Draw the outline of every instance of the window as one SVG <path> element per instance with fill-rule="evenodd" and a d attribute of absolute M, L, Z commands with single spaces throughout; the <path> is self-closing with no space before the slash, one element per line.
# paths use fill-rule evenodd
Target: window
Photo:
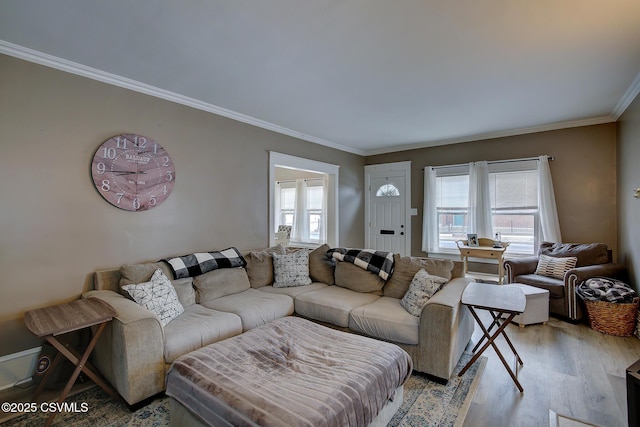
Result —
<path fill-rule="evenodd" d="M 537 185 L 538 177 L 537 170 L 526 170 L 522 171 L 489 173 L 491 200 L 493 233 L 500 233 L 502 239 L 510 242 L 509 252 L 527 254 L 533 254 L 537 245 L 536 236 L 539 222 L 538 215 Z"/>
<path fill-rule="evenodd" d="M 319 243 L 326 243 L 333 247 L 339 246 L 339 202 L 338 198 L 339 166 L 331 164 L 270 151 L 269 156 L 269 177 L 270 181 L 269 202 L 269 244 L 275 244 L 275 234 L 282 220 L 286 224 L 295 222 L 295 210 L 285 209 L 284 215 L 280 210 L 281 204 L 280 199 L 283 194 L 277 182 L 293 180 L 304 176 L 308 173 L 319 174 L 325 178 L 322 188 L 322 196 L 323 204 L 319 216 L 318 204 L 314 202 L 307 206 L 306 223 L 311 224 L 320 224 L 313 228 L 309 227 L 310 240 L 320 236 L 318 243 L 309 241 L 309 246 L 315 246 Z M 295 176 L 280 177 L 278 170 L 288 170 Z M 318 190 L 310 190 L 308 199 L 317 200 Z M 285 190 L 285 197 L 295 193 L 295 184 L 292 190 Z M 294 242 L 299 245 L 305 245 L 300 242 Z M 289 208 L 290 204 L 284 206 Z M 292 236 L 294 231 L 292 226 Z"/>
<path fill-rule="evenodd" d="M 397 187 L 396 187 L 392 184 L 385 184 L 378 188 L 376 192 L 376 197 L 399 197 L 400 193 Z"/>
<path fill-rule="evenodd" d="M 521 254 L 533 254 L 538 246 L 539 224 L 538 193 L 538 174 L 536 161 L 512 161 L 514 162 L 493 163 L 489 164 L 489 177 L 493 233 L 501 233 L 501 240 L 511 242 L 507 252 Z M 435 201 L 437 232 L 437 250 L 446 252 L 457 249 L 455 241 L 465 239 L 468 232 L 469 202 L 469 171 L 468 166 L 437 167 L 435 183 Z"/>
<path fill-rule="evenodd" d="M 277 225 L 284 225 L 293 226 L 294 217 L 295 211 L 295 182 L 290 182 L 286 183 L 280 183 L 280 210 L 279 221 Z"/>
<path fill-rule="evenodd" d="M 467 230 L 469 179 L 468 175 L 458 175 L 438 177 L 436 181 L 436 201 L 439 248 L 444 249 L 456 249 L 456 240 L 466 239 Z"/>
<path fill-rule="evenodd" d="M 326 243 L 326 201 L 325 197 L 326 187 L 324 178 L 313 178 L 311 179 L 300 179 L 278 182 L 276 187 L 278 192 L 277 204 L 276 209 L 278 213 L 275 229 L 282 225 L 292 226 L 291 241 L 299 243 Z"/>

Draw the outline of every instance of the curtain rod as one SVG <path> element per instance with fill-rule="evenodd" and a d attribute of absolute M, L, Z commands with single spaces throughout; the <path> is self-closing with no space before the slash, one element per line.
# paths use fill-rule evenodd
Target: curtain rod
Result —
<path fill-rule="evenodd" d="M 292 180 L 281 180 L 275 181 L 280 184 L 283 183 L 294 183 L 298 180 L 294 179 L 290 179 Z M 320 178 L 304 178 L 305 182 L 306 181 L 322 180 L 325 178 Z"/>
<path fill-rule="evenodd" d="M 538 161 L 540 157 L 530 157 L 526 158 L 523 158 L 503 160 L 487 161 L 488 164 L 495 164 L 515 162 L 528 161 Z M 453 167 L 466 166 L 470 163 L 463 163 L 461 164 L 434 166 L 433 169 L 437 169 Z M 548 159 L 549 161 L 555 160 L 555 156 L 549 156 Z"/>

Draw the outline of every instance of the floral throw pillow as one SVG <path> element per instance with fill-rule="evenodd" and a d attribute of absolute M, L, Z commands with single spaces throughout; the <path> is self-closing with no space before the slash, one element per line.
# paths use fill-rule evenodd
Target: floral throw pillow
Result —
<path fill-rule="evenodd" d="M 413 278 L 408 290 L 400 302 L 401 306 L 408 312 L 414 316 L 419 317 L 424 307 L 428 301 L 442 286 L 448 282 L 448 279 L 441 277 L 428 274 L 424 269 L 420 269 Z"/>
<path fill-rule="evenodd" d="M 157 269 L 152 276 L 149 282 L 137 284 L 122 285 L 122 289 L 128 293 L 135 302 L 154 313 L 158 316 L 163 327 L 172 320 L 184 312 L 184 308 L 179 300 L 175 289 L 171 282 L 161 270 Z"/>
<path fill-rule="evenodd" d="M 273 254 L 274 278 L 273 287 L 277 288 L 310 285 L 312 281 L 309 274 L 309 252 L 305 249 L 283 255 Z"/>

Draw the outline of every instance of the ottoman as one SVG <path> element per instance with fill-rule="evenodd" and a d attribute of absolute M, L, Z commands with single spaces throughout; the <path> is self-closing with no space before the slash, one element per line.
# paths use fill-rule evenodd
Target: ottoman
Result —
<path fill-rule="evenodd" d="M 548 290 L 520 283 L 512 283 L 504 286 L 511 286 L 519 288 L 524 292 L 526 299 L 526 307 L 523 313 L 514 317 L 513 322 L 519 324 L 520 327 L 527 325 L 538 323 L 546 324 L 549 318 L 549 292 Z"/>

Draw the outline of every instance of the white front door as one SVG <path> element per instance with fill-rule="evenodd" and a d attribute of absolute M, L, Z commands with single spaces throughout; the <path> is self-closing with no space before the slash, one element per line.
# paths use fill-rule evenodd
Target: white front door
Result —
<path fill-rule="evenodd" d="M 367 226 L 366 243 L 368 248 L 384 251 L 394 252 L 404 256 L 410 254 L 411 232 L 408 213 L 408 201 L 410 197 L 407 190 L 410 186 L 410 166 L 405 163 L 393 164 L 367 166 L 366 177 L 368 182 L 367 205 Z M 402 170 L 397 170 L 398 165 L 403 166 Z"/>

